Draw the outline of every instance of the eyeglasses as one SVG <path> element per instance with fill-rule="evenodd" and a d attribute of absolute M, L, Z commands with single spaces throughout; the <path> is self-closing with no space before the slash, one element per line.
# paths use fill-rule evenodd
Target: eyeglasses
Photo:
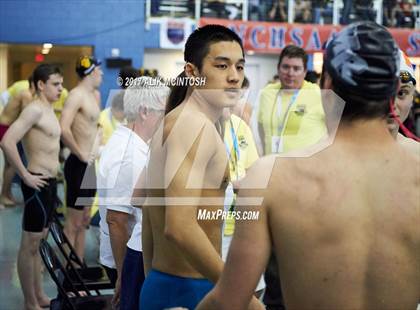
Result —
<path fill-rule="evenodd" d="M 411 75 L 411 74 L 406 71 L 401 71 L 400 74 L 400 79 L 402 83 L 407 83 L 412 82 L 414 86 L 415 84 L 416 86 L 416 81 Z"/>

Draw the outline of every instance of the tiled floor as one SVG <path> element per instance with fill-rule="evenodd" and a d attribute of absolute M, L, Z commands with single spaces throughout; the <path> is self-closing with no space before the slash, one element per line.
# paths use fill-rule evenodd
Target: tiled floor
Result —
<path fill-rule="evenodd" d="M 23 298 L 17 273 L 16 261 L 17 259 L 17 253 L 20 241 L 21 228 L 22 206 L 19 205 L 5 210 L 0 210 L 0 310 L 19 310 L 23 309 Z M 86 246 L 88 250 L 86 252 L 86 261 L 91 264 L 97 264 L 98 244 L 94 235 L 93 229 L 89 229 L 88 232 Z M 44 288 L 47 295 L 53 299 L 56 295 L 56 290 L 54 284 L 46 271 L 44 274 Z M 16 198 L 22 200 L 20 189 L 15 183 L 13 187 L 13 192 Z M 59 193 L 62 198 L 63 190 L 59 187 Z"/>

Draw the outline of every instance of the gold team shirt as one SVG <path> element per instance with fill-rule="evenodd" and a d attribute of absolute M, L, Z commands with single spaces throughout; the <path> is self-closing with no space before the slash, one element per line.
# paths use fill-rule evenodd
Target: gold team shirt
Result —
<path fill-rule="evenodd" d="M 66 100 L 68 96 L 68 90 L 65 88 L 63 88 L 59 99 L 53 103 L 53 107 L 55 115 L 56 115 L 57 119 L 59 119 L 61 118 L 61 114 Z"/>
<path fill-rule="evenodd" d="M 228 153 L 230 177 L 231 181 L 235 181 L 244 177 L 248 168 L 258 159 L 258 154 L 254 139 L 250 127 L 239 117 L 233 114 L 232 114 L 229 120 L 225 122 L 224 141 L 226 149 Z M 224 232 L 225 235 L 232 235 L 234 230 L 234 218 L 227 217 Z"/>
<path fill-rule="evenodd" d="M 29 89 L 29 81 L 27 80 L 20 80 L 11 85 L 7 90 L 10 96 L 10 98 L 14 97 L 23 90 L 25 90 Z"/>
<path fill-rule="evenodd" d="M 117 126 L 120 123 L 112 114 L 110 106 L 109 108 L 107 108 L 102 111 L 101 112 L 99 116 L 98 123 L 102 128 L 103 133 L 102 131 L 103 136 L 102 140 L 101 145 L 105 145 L 106 144 L 113 133 Z"/>
<path fill-rule="evenodd" d="M 265 154 L 270 154 L 276 151 L 272 149 L 273 136 L 281 137 L 282 141 L 282 145 L 281 152 L 285 152 L 304 148 L 308 146 L 316 144 L 327 132 L 325 120 L 325 115 L 322 104 L 320 87 L 316 84 L 304 81 L 301 89 L 297 92 L 281 92 L 281 106 L 279 103 L 278 97 L 281 87 L 281 83 L 273 83 L 268 85 L 261 91 L 259 103 L 258 117 L 258 121 L 264 130 Z M 291 104 L 289 109 L 287 107 Z"/>

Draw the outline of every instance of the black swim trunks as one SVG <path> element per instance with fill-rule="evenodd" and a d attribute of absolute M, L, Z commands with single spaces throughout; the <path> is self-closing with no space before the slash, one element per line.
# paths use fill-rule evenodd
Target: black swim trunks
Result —
<path fill-rule="evenodd" d="M 64 170 L 64 174 L 66 182 L 66 204 L 68 208 L 73 208 L 79 210 L 83 210 L 84 206 L 92 206 L 94 198 L 96 194 L 96 177 L 95 166 L 94 164 L 90 165 L 81 161 L 75 154 L 70 154 L 65 163 Z M 76 200 L 81 197 L 82 204 Z"/>
<path fill-rule="evenodd" d="M 48 227 L 57 205 L 57 183 L 56 178 L 49 178 L 45 180 L 48 183 L 39 191 L 26 185 L 22 180 L 21 183 L 21 187 L 24 199 L 23 225 L 23 230 L 29 232 L 42 232 L 44 228 Z M 30 173 L 34 175 L 42 175 L 35 173 Z"/>

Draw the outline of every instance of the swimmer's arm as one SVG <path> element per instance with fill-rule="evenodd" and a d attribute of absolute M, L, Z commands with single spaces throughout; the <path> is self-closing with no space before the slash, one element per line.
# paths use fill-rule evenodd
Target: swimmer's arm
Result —
<path fill-rule="evenodd" d="M 145 276 L 147 276 L 152 267 L 153 251 L 153 235 L 152 233 L 150 220 L 148 210 L 149 207 L 144 206 L 142 209 L 142 246 L 143 260 L 144 270 Z"/>
<path fill-rule="evenodd" d="M 40 108 L 34 105 L 31 105 L 23 110 L 15 122 L 13 122 L 9 129 L 8 129 L 1 142 L 1 146 L 5 153 L 8 159 L 11 164 L 16 170 L 19 175 L 22 179 L 26 179 L 29 174 L 22 161 L 19 154 L 17 147 L 17 143 L 22 140 L 25 135 L 38 121 L 41 118 L 42 112 Z"/>
<path fill-rule="evenodd" d="M 212 291 L 202 300 L 197 309 L 201 310 L 206 309 L 247 309 L 265 309 L 253 296 L 257 284 L 267 265 L 271 248 L 271 242 L 268 224 L 266 206 L 251 206 L 236 206 L 236 211 L 243 211 L 259 212 L 258 220 L 237 220 L 235 224 L 235 229 L 233 238 L 223 272 L 218 282 Z M 260 192 L 249 190 L 239 190 L 238 200 L 244 197 L 258 197 L 264 195 Z M 241 183 L 242 187 L 246 186 L 247 182 L 251 178 L 247 177 Z M 253 167 L 250 172 L 249 176 L 254 176 L 258 175 Z"/>
<path fill-rule="evenodd" d="M 82 101 L 78 94 L 70 93 L 70 94 L 65 103 L 61 116 L 60 121 L 60 125 L 62 133 L 62 139 L 64 144 L 69 147 L 70 151 L 78 157 L 82 161 L 87 163 L 88 159 L 81 151 L 80 148 L 75 139 L 72 132 L 71 127 L 74 121 L 76 115 L 81 106 Z"/>
<path fill-rule="evenodd" d="M 165 209 L 165 237 L 174 243 L 194 269 L 215 284 L 223 269 L 223 261 L 206 234 L 198 223 L 197 218 L 197 207 L 200 202 L 205 174 L 207 166 L 215 151 L 215 141 L 221 137 L 216 137 L 217 133 L 212 124 L 213 129 L 206 125 L 200 134 L 200 138 L 195 139 L 191 149 L 186 136 L 181 134 L 168 141 L 165 171 L 165 181 L 167 185 L 170 178 L 169 187 L 165 190 L 166 204 L 171 198 L 187 197 L 187 203 L 183 205 L 167 205 Z M 194 189 L 187 189 L 187 185 L 193 184 Z M 177 165 L 181 159 L 181 166 Z M 172 179 L 174 171 L 176 172 Z"/>

